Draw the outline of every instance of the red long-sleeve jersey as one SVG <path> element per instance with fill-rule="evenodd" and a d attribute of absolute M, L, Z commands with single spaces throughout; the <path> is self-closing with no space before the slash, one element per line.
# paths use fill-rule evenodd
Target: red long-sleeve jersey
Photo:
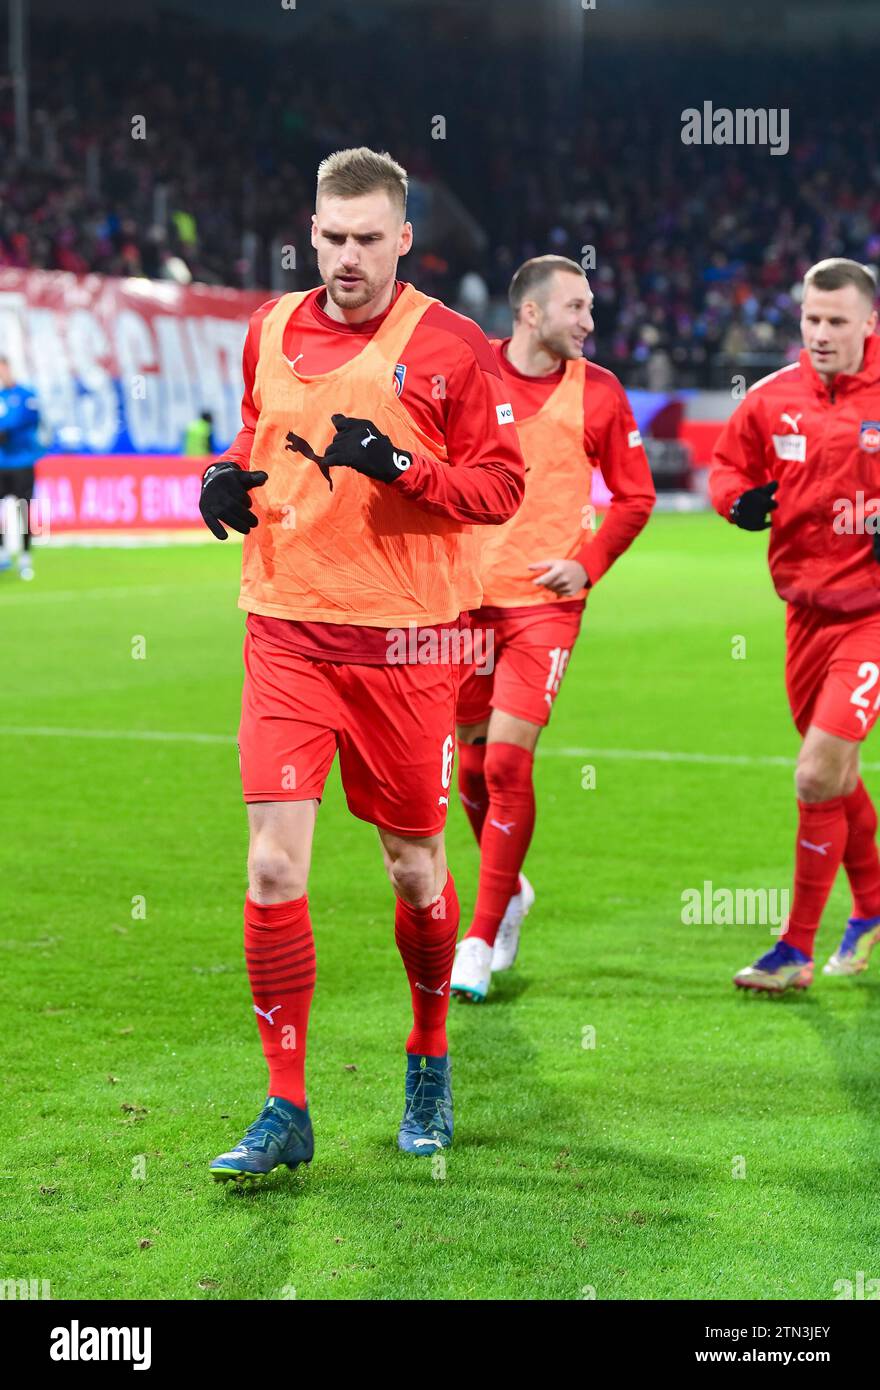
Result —
<path fill-rule="evenodd" d="M 487 339 L 475 323 L 437 303 L 426 311 L 408 343 L 395 373 L 400 397 L 413 421 L 431 438 L 445 445 L 449 465 L 442 465 L 429 456 L 415 453 L 412 466 L 392 484 L 425 511 L 480 525 L 501 524 L 519 508 L 524 492 L 524 464 L 513 424 L 498 428 L 500 420 L 513 419 L 498 364 Z M 340 323 L 325 314 L 326 289 L 317 289 L 297 308 L 284 330 L 283 354 L 305 375 L 322 375 L 351 360 L 377 330 L 388 312 L 359 324 Z M 290 621 L 249 614 L 247 626 L 302 654 L 316 658 L 372 663 L 386 660 L 386 631 L 355 625 Z M 260 307 L 251 318 L 243 353 L 242 427 L 225 457 L 248 469 L 258 415 L 253 396 L 262 322 L 277 300 Z M 397 282 L 392 304 L 404 287 Z"/>
<path fill-rule="evenodd" d="M 647 458 L 625 391 L 613 373 L 593 363 L 587 363 L 583 395 L 583 447 L 586 458 L 600 469 L 613 499 L 600 528 L 574 557 L 582 564 L 593 586 L 629 547 L 648 521 L 657 497 Z M 492 341 L 517 421 L 538 413 L 564 376 L 564 363 L 554 373 L 539 377 L 522 374 L 509 360 L 506 351 L 509 339 Z"/>
<path fill-rule="evenodd" d="M 774 585 L 783 600 L 834 615 L 856 615 L 880 610 L 880 565 L 873 556 L 871 528 L 864 523 L 880 505 L 880 337 L 867 338 L 862 366 L 858 374 L 840 374 L 825 386 L 804 350 L 796 362 L 755 384 L 726 424 L 716 445 L 710 477 L 710 495 L 715 509 L 729 520 L 732 504 L 746 490 L 778 479 L 777 510 L 773 511 L 768 558 Z"/>

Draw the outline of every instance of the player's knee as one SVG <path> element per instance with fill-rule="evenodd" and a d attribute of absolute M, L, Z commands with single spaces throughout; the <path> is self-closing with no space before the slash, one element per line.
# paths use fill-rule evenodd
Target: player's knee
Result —
<path fill-rule="evenodd" d="M 799 800 L 808 803 L 813 803 L 829 800 L 841 794 L 841 777 L 838 770 L 813 758 L 804 758 L 798 762 L 795 777 L 796 792 Z"/>
<path fill-rule="evenodd" d="M 396 895 L 416 910 L 430 906 L 436 896 L 436 874 L 434 865 L 430 857 L 426 855 L 401 858 L 389 864 L 388 874 Z"/>
<path fill-rule="evenodd" d="M 305 872 L 282 846 L 266 841 L 259 841 L 252 848 L 249 856 L 248 867 L 250 896 L 255 902 L 264 903 L 293 901 L 303 896 L 307 888 L 307 876 Z"/>

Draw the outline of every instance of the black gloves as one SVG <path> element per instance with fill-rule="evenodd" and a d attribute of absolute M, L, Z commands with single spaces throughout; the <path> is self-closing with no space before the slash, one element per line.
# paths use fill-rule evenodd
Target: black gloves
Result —
<path fill-rule="evenodd" d="M 388 437 L 378 431 L 376 426 L 367 420 L 351 418 L 337 414 L 330 417 L 337 431 L 324 456 L 324 463 L 328 466 L 344 466 L 353 468 L 365 476 L 384 483 L 393 483 L 412 463 L 412 454 L 396 449 Z"/>
<path fill-rule="evenodd" d="M 375 480 L 390 484 L 412 464 L 412 454 L 399 450 L 368 420 L 356 419 L 337 414 L 331 417 L 336 433 L 323 457 L 318 456 L 308 442 L 293 432 L 288 433 L 286 448 L 294 453 L 301 453 L 316 464 L 333 490 L 331 471 L 332 466 L 349 467 Z M 246 471 L 230 460 L 221 460 L 207 469 L 203 477 L 199 506 L 202 517 L 214 536 L 221 540 L 228 539 L 224 525 L 245 535 L 259 523 L 251 505 L 248 491 L 267 482 L 268 474 L 263 471 Z"/>
<path fill-rule="evenodd" d="M 199 506 L 204 521 L 215 537 L 221 541 L 228 538 L 221 522 L 245 535 L 258 524 L 258 519 L 251 507 L 249 490 L 266 482 L 269 474 L 262 471 L 247 472 L 229 460 L 222 460 L 207 469 L 203 477 Z"/>
<path fill-rule="evenodd" d="M 730 511 L 730 518 L 733 523 L 742 529 L 749 531 L 760 531 L 769 528 L 771 523 L 766 514 L 775 510 L 779 505 L 772 497 L 778 487 L 778 481 L 774 480 L 762 486 L 747 490 L 735 501 Z"/>

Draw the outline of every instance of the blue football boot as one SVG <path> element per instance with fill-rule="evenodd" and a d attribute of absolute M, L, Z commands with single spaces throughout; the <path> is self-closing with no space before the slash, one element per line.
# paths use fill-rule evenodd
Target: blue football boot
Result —
<path fill-rule="evenodd" d="M 850 917 L 840 945 L 822 969 L 824 975 L 855 975 L 863 972 L 868 966 L 870 954 L 874 945 L 880 942 L 880 917 L 866 919 Z"/>
<path fill-rule="evenodd" d="M 258 1118 L 246 1131 L 244 1136 L 234 1149 L 220 1155 L 210 1163 L 210 1172 L 216 1181 L 248 1182 L 260 1179 L 282 1164 L 293 1170 L 301 1163 L 310 1163 L 314 1152 L 313 1131 L 307 1108 L 301 1108 L 283 1098 L 270 1096 Z"/>
<path fill-rule="evenodd" d="M 398 1136 L 398 1147 L 405 1152 L 417 1154 L 430 1154 L 450 1147 L 453 1135 L 453 1106 L 451 1084 L 451 1064 L 447 1054 L 440 1057 L 430 1057 L 422 1055 L 408 1055 L 405 1085 L 405 1110 Z"/>
<path fill-rule="evenodd" d="M 738 971 L 732 980 L 737 987 L 772 993 L 780 993 L 790 988 L 806 989 L 813 982 L 813 960 L 797 948 L 781 940 L 753 964 Z"/>

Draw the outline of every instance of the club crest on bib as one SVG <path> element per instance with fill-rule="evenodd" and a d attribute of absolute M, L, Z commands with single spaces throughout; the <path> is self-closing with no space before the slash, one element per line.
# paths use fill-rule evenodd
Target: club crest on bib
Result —
<path fill-rule="evenodd" d="M 880 452 L 880 422 L 874 421 L 863 421 L 860 426 L 859 439 L 859 445 L 862 450 L 873 455 Z"/>
<path fill-rule="evenodd" d="M 406 364 L 398 363 L 394 369 L 394 376 L 393 383 L 395 395 L 399 397 L 402 393 L 406 372 Z"/>

